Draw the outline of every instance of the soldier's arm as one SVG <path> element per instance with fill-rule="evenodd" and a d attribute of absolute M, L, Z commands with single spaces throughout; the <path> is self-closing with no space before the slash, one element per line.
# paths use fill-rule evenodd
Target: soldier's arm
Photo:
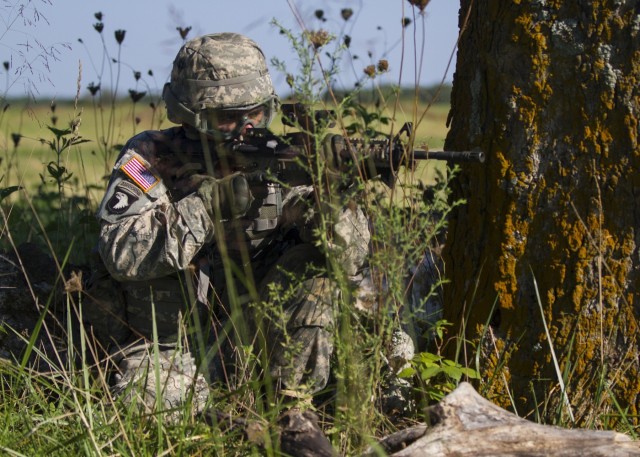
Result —
<path fill-rule="evenodd" d="M 313 186 L 299 186 L 291 189 L 283 203 L 283 213 L 281 221 L 281 225 L 285 230 L 290 227 L 296 227 L 303 242 L 315 244 L 317 241 L 314 235 L 321 219 L 318 211 L 325 211 L 324 215 L 330 226 L 328 228 L 331 232 L 328 237 L 327 254 L 341 265 L 347 275 L 352 276 L 357 274 L 362 267 L 366 264 L 369 253 L 370 232 L 368 219 L 360 206 L 347 195 L 343 204 L 331 208 L 327 207 L 321 210 L 317 209 Z"/>
<path fill-rule="evenodd" d="M 122 156 L 114 168 L 109 187 L 98 212 L 101 223 L 99 251 L 107 269 L 115 279 L 132 281 L 156 278 L 187 268 L 190 262 L 199 250 L 213 239 L 214 226 L 201 197 L 195 193 L 175 202 L 171 202 L 165 185 L 146 161 L 132 150 L 128 150 Z"/>

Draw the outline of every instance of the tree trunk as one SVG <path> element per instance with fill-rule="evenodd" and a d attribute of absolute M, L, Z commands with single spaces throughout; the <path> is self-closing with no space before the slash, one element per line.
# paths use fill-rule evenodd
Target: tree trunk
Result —
<path fill-rule="evenodd" d="M 461 38 L 453 87 L 450 131 L 444 147 L 453 151 L 482 147 L 488 160 L 482 165 L 466 165 L 460 173 L 452 197 L 468 200 L 452 214 L 445 256 L 447 275 L 452 280 L 445 291 L 445 318 L 460 325 L 466 337 L 480 345 L 466 348 L 469 363 L 479 349 L 484 382 L 479 391 L 502 406 L 515 407 L 520 415 L 540 415 L 541 419 L 556 420 L 560 411 L 581 425 L 612 426 L 617 422 L 637 424 L 640 402 L 639 354 L 637 337 L 640 300 L 640 150 L 638 143 L 640 60 L 640 2 L 631 0 L 587 1 L 540 0 L 462 0 L 460 14 Z M 563 377 L 570 408 L 560 392 Z"/>

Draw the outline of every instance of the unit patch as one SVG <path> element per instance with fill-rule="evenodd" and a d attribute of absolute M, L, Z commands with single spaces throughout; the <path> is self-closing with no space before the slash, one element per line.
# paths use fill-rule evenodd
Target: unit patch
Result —
<path fill-rule="evenodd" d="M 113 214 L 122 214 L 125 212 L 138 200 L 142 193 L 137 187 L 132 184 L 122 180 L 116 187 L 114 193 L 107 203 L 107 210 Z"/>
<path fill-rule="evenodd" d="M 159 178 L 152 173 L 138 157 L 133 157 L 122 166 L 121 165 L 121 170 L 131 178 L 136 185 L 140 187 L 144 192 L 148 192 L 152 188 L 159 182 Z"/>

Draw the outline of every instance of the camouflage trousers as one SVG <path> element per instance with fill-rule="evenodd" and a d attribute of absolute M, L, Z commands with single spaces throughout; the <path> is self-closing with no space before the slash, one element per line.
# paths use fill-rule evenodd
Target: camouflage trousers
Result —
<path fill-rule="evenodd" d="M 118 335 L 119 341 L 111 341 L 110 357 L 117 367 L 111 381 L 113 393 L 128 403 L 135 403 L 147 412 L 162 410 L 179 410 L 181 405 L 191 402 L 191 412 L 196 414 L 204 409 L 211 382 L 228 381 L 221 373 L 232 371 L 223 368 L 236 363 L 237 347 L 248 345 L 240 336 L 227 333 L 222 339 L 215 332 L 200 330 L 200 345 L 195 342 L 197 332 L 192 330 L 194 306 L 184 306 L 191 301 L 184 294 L 184 279 L 164 278 L 160 280 L 121 284 L 119 294 L 114 294 L 113 283 L 108 286 L 95 285 L 92 289 L 95 307 L 89 313 L 95 333 L 101 335 Z M 277 390 L 288 395 L 308 395 L 323 389 L 329 380 L 331 355 L 333 351 L 334 304 L 340 293 L 333 281 L 314 272 L 313 266 L 324 259 L 316 248 L 308 244 L 301 244 L 286 251 L 268 271 L 259 286 L 260 298 L 259 302 L 243 304 L 243 317 L 250 331 L 250 342 L 256 353 L 266 354 L 266 373 Z M 216 325 L 199 307 L 198 314 L 201 329 Z M 108 297 L 123 297 L 126 305 L 114 304 L 97 296 L 99 289 Z M 159 337 L 154 349 L 153 326 Z M 114 333 L 114 322 L 118 322 L 118 332 Z M 180 416 L 171 412 L 169 417 Z"/>
<path fill-rule="evenodd" d="M 313 394 L 324 388 L 329 380 L 331 356 L 333 352 L 333 338 L 337 305 L 341 293 L 335 282 L 325 276 L 314 276 L 313 267 L 323 259 L 312 245 L 304 244 L 294 247 L 285 253 L 262 281 L 261 296 L 268 309 L 255 311 L 254 316 L 259 324 L 257 333 L 264 336 L 264 346 L 269 358 L 269 371 L 278 389 L 290 395 L 305 394 Z"/>
<path fill-rule="evenodd" d="M 128 404 L 139 406 L 143 412 L 149 414 L 160 411 L 168 413 L 165 420 L 176 421 L 183 417 L 186 412 L 195 415 L 202 412 L 206 404 L 209 392 L 209 386 L 204 374 L 198 371 L 196 360 L 189 351 L 179 347 L 175 344 L 162 344 L 155 346 L 152 342 L 138 341 L 119 351 L 113 357 L 118 366 L 112 380 L 112 393 Z M 190 408 L 184 407 L 191 404 Z"/>

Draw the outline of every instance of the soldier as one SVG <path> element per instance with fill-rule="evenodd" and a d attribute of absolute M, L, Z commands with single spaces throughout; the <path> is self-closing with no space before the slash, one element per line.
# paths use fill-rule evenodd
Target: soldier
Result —
<path fill-rule="evenodd" d="M 239 34 L 221 33 L 197 37 L 183 45 L 174 60 L 170 82 L 165 85 L 163 95 L 169 120 L 180 125 L 165 130 L 140 132 L 125 144 L 116 162 L 98 213 L 101 225 L 97 264 L 87 292 L 94 301 L 85 307 L 85 316 L 100 343 L 108 349 L 119 369 L 113 384 L 114 391 L 131 399 L 140 394 L 142 404 L 175 407 L 192 398 L 195 412 L 202 409 L 211 383 L 221 376 L 230 356 L 221 349 L 234 339 L 224 329 L 242 329 L 242 317 L 250 324 L 244 336 L 266 354 L 269 373 L 279 391 L 291 395 L 314 393 L 327 386 L 332 349 L 333 305 L 339 290 L 323 271 L 327 254 L 318 248 L 314 234 L 318 214 L 314 207 L 314 188 L 307 186 L 290 187 L 254 179 L 262 164 L 225 152 L 224 143 L 237 141 L 248 129 L 268 126 L 279 106 L 262 50 L 251 40 Z M 366 217 L 357 205 L 346 203 L 330 212 L 332 238 L 329 255 L 336 257 L 348 275 L 355 275 L 364 264 L 368 253 L 369 233 Z M 281 291 L 282 304 L 277 318 L 264 325 L 258 302 L 272 300 Z M 160 367 L 155 366 L 154 344 L 158 347 Z M 162 399 L 156 399 L 156 388 L 162 389 Z"/>

